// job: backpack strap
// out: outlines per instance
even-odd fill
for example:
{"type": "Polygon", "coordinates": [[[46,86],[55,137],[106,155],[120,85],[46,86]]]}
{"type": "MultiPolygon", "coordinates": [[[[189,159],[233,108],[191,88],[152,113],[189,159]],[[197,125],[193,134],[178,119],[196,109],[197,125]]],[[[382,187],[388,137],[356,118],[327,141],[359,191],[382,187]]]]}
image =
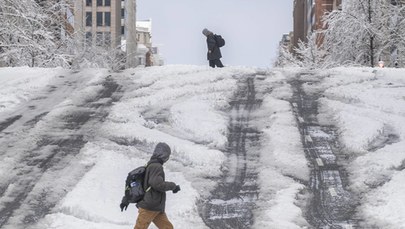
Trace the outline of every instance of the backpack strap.
{"type": "MultiPolygon", "coordinates": [[[[147,170],[147,169],[149,165],[149,164],[148,162],[145,166],[145,174],[147,170]]],[[[145,191],[145,193],[149,191],[151,191],[149,190],[153,187],[149,186],[145,191]]]]}

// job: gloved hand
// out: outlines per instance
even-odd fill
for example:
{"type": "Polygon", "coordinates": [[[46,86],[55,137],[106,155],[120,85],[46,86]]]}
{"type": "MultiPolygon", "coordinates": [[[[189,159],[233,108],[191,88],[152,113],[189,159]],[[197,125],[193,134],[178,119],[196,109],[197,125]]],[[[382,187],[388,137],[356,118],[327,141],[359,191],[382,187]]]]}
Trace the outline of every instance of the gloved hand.
{"type": "Polygon", "coordinates": [[[129,203],[129,202],[126,197],[125,195],[122,199],[120,206],[121,212],[125,209],[126,210],[127,210],[129,203]]]}
{"type": "Polygon", "coordinates": [[[121,203],[120,206],[122,212],[125,208],[125,212],[127,209],[129,204],[127,203],[121,203]]]}
{"type": "Polygon", "coordinates": [[[176,185],[175,190],[174,188],[173,193],[176,193],[181,190],[179,185],[176,185]]]}
{"type": "Polygon", "coordinates": [[[129,203],[124,203],[123,201],[120,205],[121,213],[124,209],[127,210],[129,203]]]}

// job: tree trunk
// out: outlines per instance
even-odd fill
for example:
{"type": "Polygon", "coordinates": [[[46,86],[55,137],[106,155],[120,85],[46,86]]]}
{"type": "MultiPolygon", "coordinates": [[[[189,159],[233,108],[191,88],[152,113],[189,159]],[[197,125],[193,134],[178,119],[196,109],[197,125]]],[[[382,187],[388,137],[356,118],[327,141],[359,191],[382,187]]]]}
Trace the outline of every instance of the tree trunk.
{"type": "Polygon", "coordinates": [[[372,35],[370,38],[370,66],[373,67],[374,67],[374,46],[373,48],[374,44],[374,38],[372,35]]]}
{"type": "MultiPolygon", "coordinates": [[[[370,33],[370,53],[370,63],[371,67],[374,67],[374,35],[370,33]]],[[[368,15],[369,25],[372,25],[372,11],[371,0],[368,0],[368,15]]]]}

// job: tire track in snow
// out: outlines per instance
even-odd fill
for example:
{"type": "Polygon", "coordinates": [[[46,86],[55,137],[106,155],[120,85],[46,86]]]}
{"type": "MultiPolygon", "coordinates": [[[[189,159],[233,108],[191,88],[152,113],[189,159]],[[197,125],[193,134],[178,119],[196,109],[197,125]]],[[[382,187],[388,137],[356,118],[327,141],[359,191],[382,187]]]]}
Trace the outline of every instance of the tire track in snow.
{"type": "Polygon", "coordinates": [[[244,76],[239,83],[237,93],[233,101],[230,102],[231,108],[231,112],[228,139],[228,143],[227,152],[228,160],[223,176],[219,179],[216,189],[211,192],[211,196],[204,200],[200,200],[198,204],[199,212],[205,223],[208,227],[221,229],[230,228],[234,229],[243,228],[249,228],[253,223],[253,212],[258,195],[258,187],[256,182],[258,174],[256,167],[259,159],[258,150],[250,150],[256,146],[257,148],[261,133],[250,126],[250,113],[260,105],[262,101],[257,99],[254,84],[254,76],[244,76]]]}
{"type": "Polygon", "coordinates": [[[318,108],[318,102],[319,94],[306,94],[302,87],[304,83],[312,84],[307,80],[300,80],[303,73],[298,75],[296,79],[290,81],[294,94],[292,104],[296,117],[305,151],[308,159],[312,163],[312,168],[310,180],[310,189],[312,196],[306,215],[307,218],[314,228],[325,228],[342,229],[357,228],[358,219],[355,218],[356,208],[358,202],[356,197],[347,188],[347,174],[339,159],[339,145],[336,132],[334,126],[320,126],[317,120],[318,108]]]}
{"type": "Polygon", "coordinates": [[[7,128],[22,117],[22,115],[15,115],[15,116],[8,118],[5,120],[1,122],[0,123],[0,132],[7,128]]]}
{"type": "MultiPolygon", "coordinates": [[[[14,169],[15,173],[10,173],[14,176],[8,178],[8,183],[0,189],[3,193],[0,199],[0,228],[26,228],[34,224],[40,219],[46,215],[80,178],[88,168],[84,165],[71,165],[78,162],[76,156],[87,142],[94,137],[94,130],[107,116],[112,102],[119,100],[122,95],[120,91],[121,87],[109,76],[104,81],[102,87],[95,96],[81,104],[72,105],[66,112],[54,118],[53,123],[36,133],[30,144],[24,146],[12,147],[7,150],[12,150],[21,155],[14,169]]],[[[34,129],[35,124],[48,113],[45,112],[35,116],[23,124],[34,129]]],[[[6,140],[17,143],[19,139],[9,137],[1,141],[7,144],[6,140]]],[[[76,88],[76,83],[70,82],[65,87],[76,88]]],[[[46,102],[48,96],[41,96],[42,103],[46,102]]],[[[56,90],[48,90],[49,96],[56,90]]],[[[29,135],[30,130],[27,126],[25,130],[29,135]]],[[[35,109],[32,105],[28,105],[29,109],[35,109]]],[[[21,137],[18,133],[15,137],[21,137]]]]}

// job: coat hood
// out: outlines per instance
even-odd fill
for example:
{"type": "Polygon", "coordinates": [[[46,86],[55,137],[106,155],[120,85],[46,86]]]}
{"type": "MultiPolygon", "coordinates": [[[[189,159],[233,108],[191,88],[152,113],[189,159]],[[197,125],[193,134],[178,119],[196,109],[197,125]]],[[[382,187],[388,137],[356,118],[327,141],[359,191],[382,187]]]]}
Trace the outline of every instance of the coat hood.
{"type": "Polygon", "coordinates": [[[206,36],[213,34],[212,32],[205,28],[206,29],[203,29],[202,33],[206,36]]]}
{"type": "Polygon", "coordinates": [[[154,150],[153,154],[151,158],[151,160],[156,159],[163,163],[167,162],[169,158],[171,153],[171,149],[170,148],[166,143],[161,142],[157,144],[154,150]]]}

